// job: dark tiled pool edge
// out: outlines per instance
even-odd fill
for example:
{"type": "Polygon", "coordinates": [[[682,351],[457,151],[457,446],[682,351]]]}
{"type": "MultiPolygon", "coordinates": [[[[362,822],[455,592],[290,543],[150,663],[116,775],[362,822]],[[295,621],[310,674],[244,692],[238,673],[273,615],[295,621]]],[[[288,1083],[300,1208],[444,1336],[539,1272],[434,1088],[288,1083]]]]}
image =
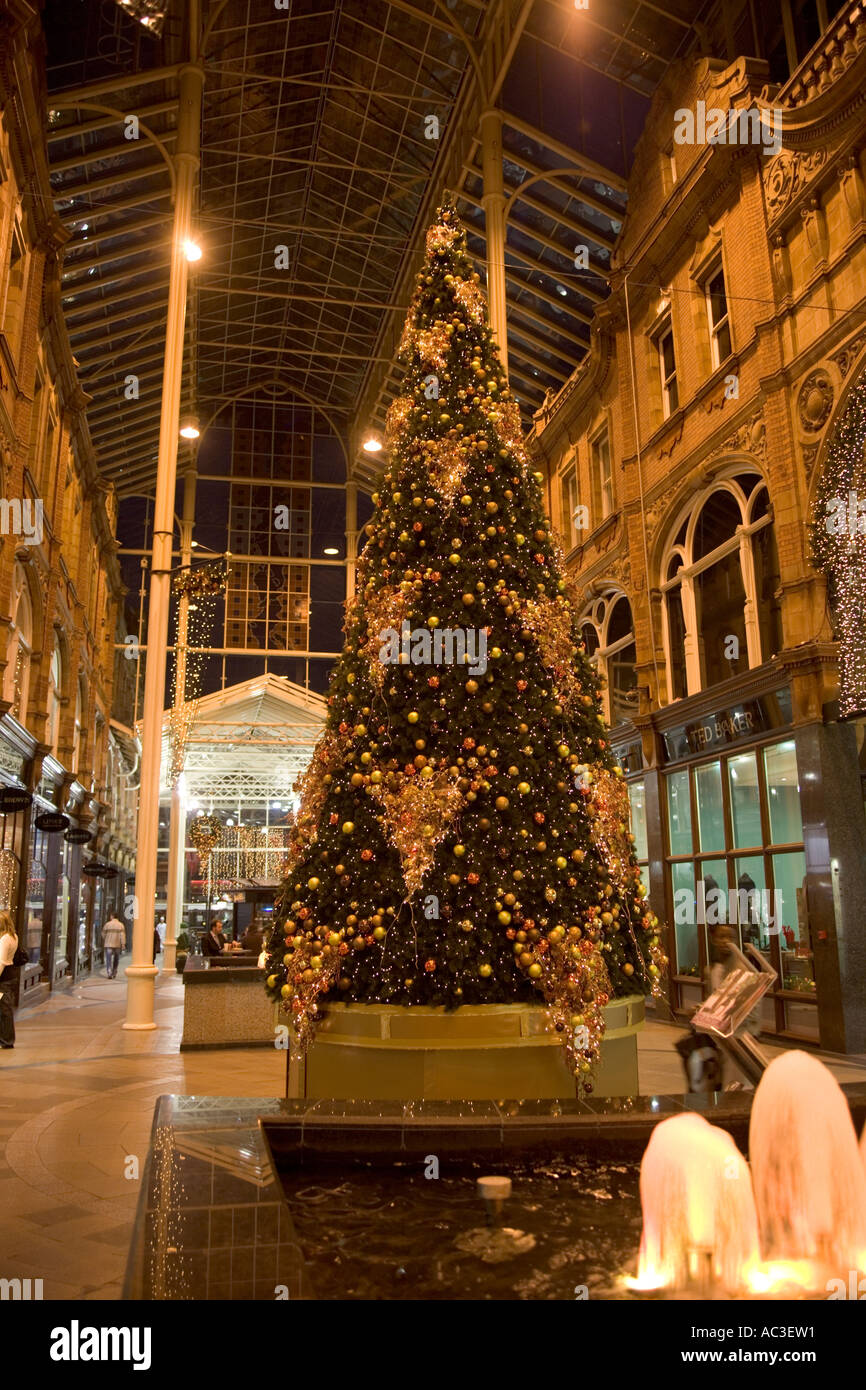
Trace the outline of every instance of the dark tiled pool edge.
{"type": "MultiPolygon", "coordinates": [[[[676,1113],[695,1112],[726,1129],[745,1150],[753,1092],[741,1091],[709,1096],[681,1095],[565,1101],[391,1102],[345,1102],[164,1095],[157,1100],[124,1286],[123,1299],[178,1298],[273,1301],[278,1297],[307,1300],[314,1297],[313,1285],[278,1177],[278,1165],[360,1161],[416,1162],[432,1152],[446,1161],[538,1159],[578,1152],[639,1157],[656,1123],[676,1113]],[[160,1241],[169,1258],[156,1261],[160,1241]]],[[[858,1133],[866,1120],[866,1082],[843,1085],[858,1133]]]]}

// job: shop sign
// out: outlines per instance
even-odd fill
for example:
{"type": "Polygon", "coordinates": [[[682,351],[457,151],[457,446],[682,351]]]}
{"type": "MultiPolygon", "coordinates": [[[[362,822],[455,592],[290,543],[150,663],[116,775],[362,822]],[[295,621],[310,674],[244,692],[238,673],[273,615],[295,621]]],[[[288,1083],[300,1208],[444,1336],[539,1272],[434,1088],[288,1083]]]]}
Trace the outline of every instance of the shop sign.
{"type": "Polygon", "coordinates": [[[113,865],[98,861],[91,861],[84,865],[81,872],[85,877],[111,879],[117,876],[119,870],[113,865]]]}
{"type": "Polygon", "coordinates": [[[69,825],[69,818],[62,813],[55,811],[45,811],[36,816],[34,823],[37,829],[53,833],[66,830],[69,825]]]}
{"type": "Polygon", "coordinates": [[[67,843],[74,845],[87,845],[93,838],[92,832],[79,828],[74,827],[67,830],[64,838],[67,843]]]}
{"type": "Polygon", "coordinates": [[[25,810],[31,805],[33,797],[31,793],[22,789],[7,787],[2,787],[0,791],[0,814],[4,815],[25,810]]]}
{"type": "Polygon", "coordinates": [[[788,725],[792,715],[790,690],[785,687],[768,695],[740,703],[665,732],[664,737],[666,761],[672,762],[755,737],[766,731],[788,725]]]}

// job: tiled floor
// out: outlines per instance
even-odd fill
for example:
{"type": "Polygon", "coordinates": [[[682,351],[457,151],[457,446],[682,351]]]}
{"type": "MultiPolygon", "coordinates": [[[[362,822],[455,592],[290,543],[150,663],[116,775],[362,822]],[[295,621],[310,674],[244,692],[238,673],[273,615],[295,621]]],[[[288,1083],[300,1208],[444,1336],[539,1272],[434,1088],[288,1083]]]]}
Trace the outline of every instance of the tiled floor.
{"type": "MultiPolygon", "coordinates": [[[[123,1032],[125,979],[94,978],[18,1015],[16,1049],[0,1055],[0,1278],[42,1278],[47,1299],[95,1299],[119,1297],[156,1099],[162,1094],[266,1097],[284,1094],[286,1053],[263,1048],[179,1053],[183,988],[177,975],[159,976],[156,986],[156,1029],[146,1033],[123,1032]]],[[[682,1066],[672,1046],[680,1030],[651,1021],[639,1037],[641,1092],[682,1092],[682,1066]]],[[[840,1080],[866,1080],[866,1059],[826,1059],[840,1080]]]]}

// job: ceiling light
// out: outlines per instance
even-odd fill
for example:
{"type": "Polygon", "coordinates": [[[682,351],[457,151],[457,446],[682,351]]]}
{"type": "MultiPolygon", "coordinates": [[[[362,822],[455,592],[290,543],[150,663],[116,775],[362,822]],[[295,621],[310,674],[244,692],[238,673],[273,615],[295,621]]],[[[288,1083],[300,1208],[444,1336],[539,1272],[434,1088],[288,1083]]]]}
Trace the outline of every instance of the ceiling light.
{"type": "Polygon", "coordinates": [[[339,550],[335,547],[325,547],[323,554],[330,556],[335,556],[339,554],[339,550]]]}
{"type": "Polygon", "coordinates": [[[370,453],[374,453],[379,452],[382,448],[382,444],[380,440],[374,436],[370,436],[364,443],[363,446],[364,450],[370,453]]]}
{"type": "Polygon", "coordinates": [[[200,260],[203,254],[201,246],[192,239],[186,238],[181,245],[188,262],[196,262],[200,260]]]}
{"type": "Polygon", "coordinates": [[[199,423],[196,417],[189,416],[184,421],[180,429],[180,436],[189,440],[197,439],[200,435],[199,423]]]}
{"type": "Polygon", "coordinates": [[[199,544],[197,541],[193,540],[190,543],[191,548],[196,548],[199,544]]]}

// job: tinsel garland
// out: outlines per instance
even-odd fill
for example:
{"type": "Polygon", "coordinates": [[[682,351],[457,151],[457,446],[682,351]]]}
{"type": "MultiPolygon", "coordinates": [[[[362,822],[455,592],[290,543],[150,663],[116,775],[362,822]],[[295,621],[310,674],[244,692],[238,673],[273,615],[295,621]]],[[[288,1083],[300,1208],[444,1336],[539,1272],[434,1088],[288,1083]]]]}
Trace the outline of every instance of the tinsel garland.
{"type": "Polygon", "coordinates": [[[371,793],[384,809],[386,828],[400,855],[408,899],[418,891],[433,861],[436,848],[464,804],[463,796],[446,773],[440,773],[430,778],[415,777],[406,780],[396,790],[384,784],[372,787],[371,793]]]}
{"type": "Polygon", "coordinates": [[[407,429],[408,419],[414,404],[411,397],[402,396],[396,398],[391,404],[386,414],[385,425],[385,441],[388,448],[392,450],[399,445],[403,438],[407,429]]]}
{"type": "Polygon", "coordinates": [[[542,661],[551,673],[555,683],[559,700],[566,712],[585,694],[574,665],[576,653],[572,624],[572,613],[567,603],[559,597],[525,601],[521,607],[521,619],[523,627],[536,641],[542,661]]]}
{"type": "Polygon", "coordinates": [[[439,493],[446,507],[450,507],[460,492],[467,467],[466,445],[462,449],[456,439],[445,438],[435,441],[425,441],[423,452],[432,487],[439,493]]]}
{"type": "Polygon", "coordinates": [[[409,607],[407,596],[400,591],[386,587],[365,596],[364,611],[367,627],[367,635],[363,643],[363,650],[368,660],[370,674],[374,687],[380,691],[383,687],[387,668],[379,658],[384,632],[390,629],[399,631],[403,620],[407,615],[409,607]]]}
{"type": "Polygon", "coordinates": [[[324,779],[341,765],[352,740],[345,733],[326,729],[315,748],[311,761],[304,773],[295,784],[293,790],[300,802],[290,837],[289,850],[290,861],[297,860],[314,839],[323,807],[328,796],[328,784],[324,779]]]}

